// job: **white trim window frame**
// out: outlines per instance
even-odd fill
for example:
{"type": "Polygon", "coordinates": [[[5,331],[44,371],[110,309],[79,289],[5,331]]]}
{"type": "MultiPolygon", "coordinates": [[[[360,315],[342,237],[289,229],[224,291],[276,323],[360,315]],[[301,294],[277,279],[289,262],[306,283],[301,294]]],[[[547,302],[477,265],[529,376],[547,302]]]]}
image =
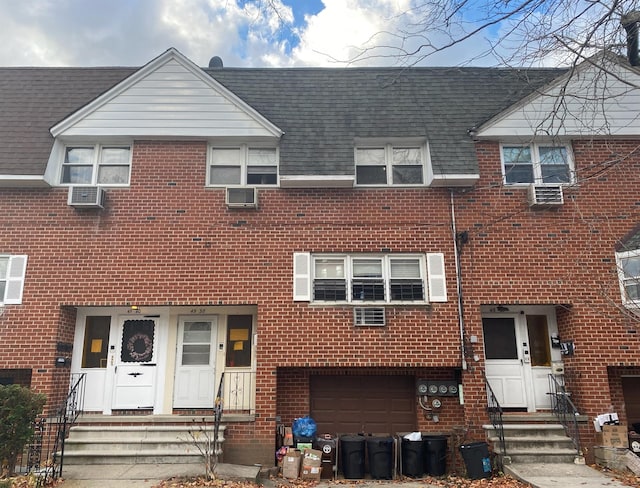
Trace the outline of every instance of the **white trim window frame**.
{"type": "Polygon", "coordinates": [[[572,184],[575,180],[574,160],[571,149],[570,144],[546,144],[542,143],[522,144],[501,143],[500,152],[503,183],[507,185],[554,184],[572,184]]]}
{"type": "Polygon", "coordinates": [[[402,303],[417,304],[427,303],[426,264],[425,255],[329,255],[313,255],[311,268],[312,292],[311,301],[326,303],[382,304],[398,304],[402,303]]]}
{"type": "Polygon", "coordinates": [[[217,145],[210,145],[208,150],[207,179],[207,187],[261,186],[277,187],[279,182],[279,152],[277,147],[246,144],[234,145],[217,145]]]}
{"type": "Polygon", "coordinates": [[[126,187],[130,185],[132,158],[131,144],[65,144],[59,179],[61,186],[89,186],[126,187]]]}
{"type": "Polygon", "coordinates": [[[640,249],[638,250],[626,251],[616,253],[616,260],[622,300],[623,305],[630,308],[640,308],[640,249]]]}
{"type": "Polygon", "coordinates": [[[377,187],[391,186],[396,187],[412,187],[425,185],[427,162],[426,157],[427,153],[426,144],[396,143],[388,143],[384,144],[357,144],[354,151],[356,186],[377,187]]]}
{"type": "Polygon", "coordinates": [[[21,304],[22,300],[27,262],[27,255],[0,255],[0,306],[11,304],[21,304]]]}

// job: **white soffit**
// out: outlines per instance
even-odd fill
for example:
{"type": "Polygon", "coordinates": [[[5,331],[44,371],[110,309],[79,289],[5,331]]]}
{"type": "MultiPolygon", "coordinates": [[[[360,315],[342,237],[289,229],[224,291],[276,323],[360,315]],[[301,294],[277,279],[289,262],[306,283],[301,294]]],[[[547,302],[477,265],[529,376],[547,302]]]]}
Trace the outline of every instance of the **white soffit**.
{"type": "Polygon", "coordinates": [[[284,132],[190,61],[175,49],[171,48],[102,95],[83,107],[51,129],[53,137],[82,138],[117,136],[126,137],[255,137],[279,138],[284,132]]]}
{"type": "Polygon", "coordinates": [[[535,92],[488,121],[479,128],[476,137],[480,139],[516,139],[527,140],[559,137],[628,136],[640,136],[640,76],[640,72],[619,62],[612,62],[612,57],[602,56],[601,58],[585,61],[574,70],[535,92]],[[606,62],[606,68],[602,67],[602,62],[606,62]]]}

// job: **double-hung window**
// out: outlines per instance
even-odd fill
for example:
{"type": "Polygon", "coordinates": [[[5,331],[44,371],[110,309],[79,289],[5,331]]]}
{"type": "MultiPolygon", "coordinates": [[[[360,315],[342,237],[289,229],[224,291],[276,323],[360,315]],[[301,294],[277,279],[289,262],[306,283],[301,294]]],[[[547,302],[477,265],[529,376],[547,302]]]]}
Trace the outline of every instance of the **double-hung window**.
{"type": "Polygon", "coordinates": [[[66,146],[64,160],[62,165],[61,184],[76,185],[90,185],[123,186],[128,185],[130,180],[131,160],[131,151],[129,146],[123,145],[75,145],[77,146],[66,146]]]}
{"type": "Polygon", "coordinates": [[[445,274],[444,257],[443,253],[411,254],[388,254],[384,255],[364,254],[313,254],[306,252],[296,252],[293,256],[293,296],[295,301],[306,301],[320,303],[387,304],[405,304],[448,301],[445,274]]]}
{"type": "Polygon", "coordinates": [[[504,180],[505,184],[563,184],[572,182],[572,165],[569,148],[562,145],[543,145],[539,144],[521,145],[512,145],[502,144],[502,157],[504,180]]]}
{"type": "Polygon", "coordinates": [[[357,147],[355,151],[356,184],[364,186],[406,186],[423,185],[425,180],[425,151],[423,145],[399,145],[385,144],[376,146],[357,147]]]}
{"type": "Polygon", "coordinates": [[[278,185],[278,156],[276,148],[260,147],[253,147],[246,145],[241,145],[236,147],[211,147],[210,152],[208,182],[208,186],[261,185],[278,185]]]}
{"type": "Polygon", "coordinates": [[[0,305],[13,304],[18,304],[22,303],[22,298],[25,274],[26,273],[27,255],[0,255],[0,305]]]}
{"type": "Polygon", "coordinates": [[[392,302],[425,302],[425,262],[423,256],[373,256],[355,255],[353,256],[313,256],[313,301],[328,302],[350,302],[354,303],[373,302],[383,303],[392,302]]]}
{"type": "Polygon", "coordinates": [[[625,305],[635,307],[640,307],[640,250],[623,252],[616,254],[622,295],[622,300],[625,305]]]}

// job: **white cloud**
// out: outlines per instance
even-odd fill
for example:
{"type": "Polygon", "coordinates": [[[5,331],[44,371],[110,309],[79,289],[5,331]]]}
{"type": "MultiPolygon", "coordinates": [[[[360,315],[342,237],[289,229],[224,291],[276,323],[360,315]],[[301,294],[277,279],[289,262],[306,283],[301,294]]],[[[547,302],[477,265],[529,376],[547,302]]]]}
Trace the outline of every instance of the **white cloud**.
{"type": "MultiPolygon", "coordinates": [[[[418,0],[323,0],[323,7],[316,15],[308,15],[303,19],[293,19],[292,9],[282,2],[293,3],[301,0],[246,1],[239,5],[237,0],[69,0],[32,0],[26,1],[0,0],[0,16],[3,20],[3,27],[0,31],[0,65],[63,66],[83,66],[114,65],[137,66],[144,64],[170,47],[175,47],[200,66],[206,66],[213,55],[221,56],[226,66],[342,66],[358,58],[358,64],[380,65],[402,64],[407,60],[397,57],[397,47],[402,40],[390,34],[405,30],[418,21],[413,15],[412,6],[418,0]],[[374,48],[362,57],[362,48],[374,48]],[[277,7],[276,12],[270,7],[271,3],[277,7]]],[[[415,49],[418,39],[406,39],[406,48],[415,49]]],[[[450,54],[443,64],[455,64],[450,54]]]]}

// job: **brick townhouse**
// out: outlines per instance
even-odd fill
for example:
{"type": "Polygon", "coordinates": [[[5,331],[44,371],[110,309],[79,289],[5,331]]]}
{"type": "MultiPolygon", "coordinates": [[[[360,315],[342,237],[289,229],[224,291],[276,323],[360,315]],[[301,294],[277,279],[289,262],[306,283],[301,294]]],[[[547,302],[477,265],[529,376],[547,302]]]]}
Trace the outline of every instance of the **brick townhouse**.
{"type": "Polygon", "coordinates": [[[216,63],[201,69],[173,48],[139,68],[2,68],[0,77],[0,382],[26,385],[47,394],[51,413],[83,372],[82,424],[169,424],[211,413],[218,385],[224,372],[224,461],[273,465],[277,426],[309,414],[323,433],[393,433],[419,431],[447,436],[450,446],[486,438],[488,384],[506,416],[515,415],[524,422],[552,409],[550,375],[565,386],[579,412],[582,446],[594,444],[592,417],[613,410],[628,424],[640,421],[640,319],[634,312],[640,273],[640,176],[639,71],[622,59],[602,55],[606,71],[587,61],[573,70],[470,68],[235,69],[216,63]]]}

